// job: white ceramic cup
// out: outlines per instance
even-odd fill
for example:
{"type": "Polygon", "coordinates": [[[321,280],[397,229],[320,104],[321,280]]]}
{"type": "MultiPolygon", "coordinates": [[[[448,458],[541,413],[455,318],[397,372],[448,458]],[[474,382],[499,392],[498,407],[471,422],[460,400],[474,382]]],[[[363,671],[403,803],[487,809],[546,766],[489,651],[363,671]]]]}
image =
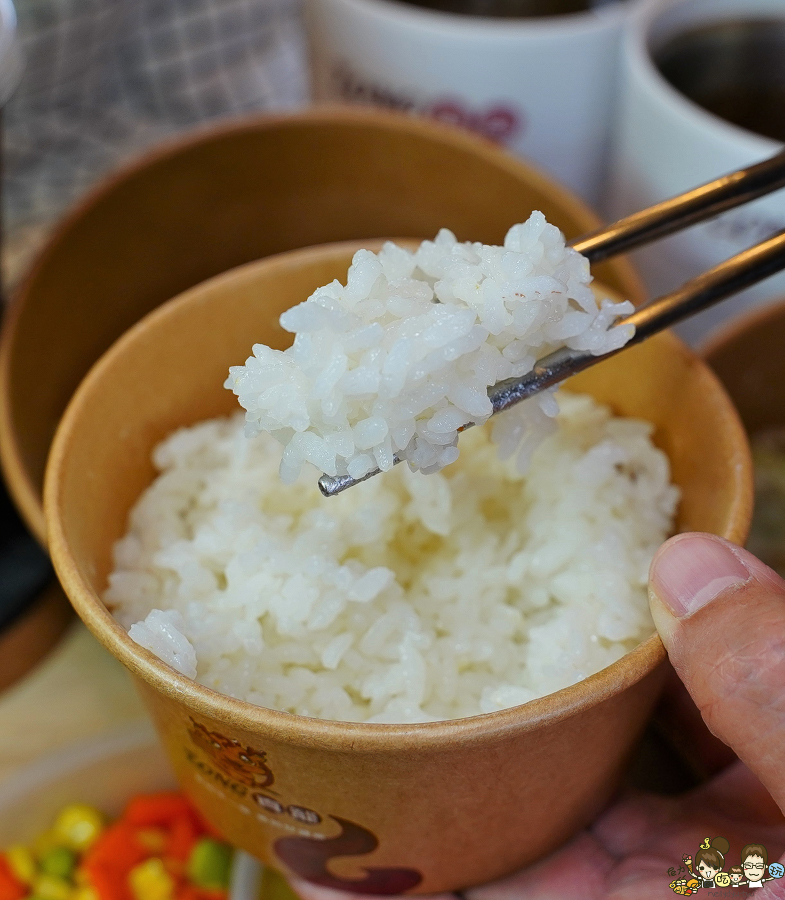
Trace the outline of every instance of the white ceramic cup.
{"type": "Polygon", "coordinates": [[[0,0],[0,105],[4,105],[15,89],[21,76],[22,66],[22,58],[16,32],[17,24],[15,11],[12,0],[0,0]]]}
{"type": "Polygon", "coordinates": [[[601,195],[613,105],[618,42],[624,17],[637,0],[593,2],[595,7],[584,12],[536,18],[492,18],[437,11],[394,0],[306,0],[311,47],[314,98],[318,101],[362,102],[428,115],[473,129],[534,161],[594,204],[601,195]]]}
{"type": "MultiPolygon", "coordinates": [[[[676,36],[708,24],[734,20],[770,18],[785,19],[785,0],[647,0],[630,15],[622,41],[619,103],[606,211],[611,218],[618,218],[741,167],[773,155],[783,145],[723,120],[697,105],[664,80],[651,56],[676,36]]],[[[633,256],[653,296],[661,294],[708,268],[785,228],[785,190],[640,250],[633,256]]],[[[689,320],[677,329],[690,343],[699,344],[721,323],[751,306],[785,294],[785,274],[777,275],[689,320]]]]}

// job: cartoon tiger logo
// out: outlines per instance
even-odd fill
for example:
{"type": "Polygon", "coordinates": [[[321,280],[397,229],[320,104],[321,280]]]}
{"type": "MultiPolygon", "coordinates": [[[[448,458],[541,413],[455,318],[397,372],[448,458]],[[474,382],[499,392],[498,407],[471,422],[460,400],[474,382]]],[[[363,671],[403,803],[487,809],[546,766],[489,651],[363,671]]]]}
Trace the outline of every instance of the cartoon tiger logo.
{"type": "Polygon", "coordinates": [[[208,756],[212,764],[223,773],[240,783],[252,788],[265,788],[273,784],[274,776],[266,761],[266,753],[244,746],[240,742],[208,729],[191,718],[190,738],[194,744],[208,756]]]}

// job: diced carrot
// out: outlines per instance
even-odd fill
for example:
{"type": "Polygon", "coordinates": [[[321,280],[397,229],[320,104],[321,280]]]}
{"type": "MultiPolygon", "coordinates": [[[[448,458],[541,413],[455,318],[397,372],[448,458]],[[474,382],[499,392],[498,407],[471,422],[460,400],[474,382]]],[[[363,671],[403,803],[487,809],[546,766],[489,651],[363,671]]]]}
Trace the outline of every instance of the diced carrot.
{"type": "Polygon", "coordinates": [[[118,873],[103,866],[94,864],[87,871],[89,885],[95,890],[100,900],[133,900],[128,883],[127,875],[118,873]]]}
{"type": "Polygon", "coordinates": [[[28,891],[27,886],[17,879],[6,860],[4,855],[0,854],[0,900],[21,900],[27,895],[28,891]]]}
{"type": "Polygon", "coordinates": [[[188,860],[193,849],[201,835],[193,816],[182,816],[173,820],[162,854],[165,857],[184,863],[188,860]]]}
{"type": "Polygon", "coordinates": [[[175,900],[197,900],[196,889],[189,884],[185,883],[179,883],[175,892],[175,900]]]}
{"type": "Polygon", "coordinates": [[[224,836],[201,814],[201,812],[194,807],[192,807],[193,812],[200,830],[200,834],[221,841],[225,840],[224,836]]]}
{"type": "Polygon", "coordinates": [[[174,792],[163,792],[154,794],[138,795],[131,800],[121,819],[132,825],[139,827],[169,827],[175,820],[185,817],[194,818],[194,812],[189,802],[182,794],[174,792]]]}
{"type": "Polygon", "coordinates": [[[206,820],[199,810],[183,795],[175,792],[136,796],[129,804],[123,816],[124,820],[140,825],[156,825],[160,827],[170,827],[178,819],[189,818],[195,827],[197,837],[208,836],[220,840],[225,840],[220,832],[206,820]]]}
{"type": "Polygon", "coordinates": [[[163,851],[167,844],[169,839],[169,833],[167,830],[158,828],[141,828],[135,829],[136,841],[148,850],[151,855],[160,855],[163,851]]]}
{"type": "Polygon", "coordinates": [[[112,825],[103,832],[84,857],[83,863],[88,872],[95,866],[104,867],[111,871],[127,873],[132,867],[143,861],[151,854],[137,838],[136,829],[121,820],[112,825]]]}
{"type": "Polygon", "coordinates": [[[128,874],[132,868],[150,857],[150,852],[137,838],[137,829],[120,820],[105,830],[83,858],[82,867],[87,875],[89,882],[95,889],[101,900],[133,900],[128,881],[128,874]]]}
{"type": "Polygon", "coordinates": [[[171,857],[161,857],[166,869],[178,882],[186,877],[187,864],[171,857]]]}

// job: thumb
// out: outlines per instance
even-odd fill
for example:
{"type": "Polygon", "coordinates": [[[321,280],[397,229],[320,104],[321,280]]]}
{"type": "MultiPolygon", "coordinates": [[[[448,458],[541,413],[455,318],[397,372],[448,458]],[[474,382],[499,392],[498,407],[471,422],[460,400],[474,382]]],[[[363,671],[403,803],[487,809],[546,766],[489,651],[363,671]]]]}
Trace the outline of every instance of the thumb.
{"type": "Polygon", "coordinates": [[[673,665],[712,732],[731,747],[764,784],[780,807],[785,811],[785,581],[748,552],[720,538],[708,534],[689,533],[676,536],[662,546],[652,562],[649,581],[650,605],[654,621],[673,665]]]}

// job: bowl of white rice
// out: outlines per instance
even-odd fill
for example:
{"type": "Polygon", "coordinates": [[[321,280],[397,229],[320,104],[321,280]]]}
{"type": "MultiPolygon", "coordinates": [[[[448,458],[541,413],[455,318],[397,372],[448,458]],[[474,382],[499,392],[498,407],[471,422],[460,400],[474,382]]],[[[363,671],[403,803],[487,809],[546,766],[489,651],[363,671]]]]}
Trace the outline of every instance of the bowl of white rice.
{"type": "MultiPolygon", "coordinates": [[[[93,633],[132,671],[184,789],[227,838],[284,871],[320,885],[369,894],[452,891],[499,877],[546,854],[593,818],[610,797],[661,688],[665,653],[648,616],[645,578],[657,544],[675,530],[701,530],[743,542],[750,518],[751,480],[747,442],[732,403],[708,368],[669,333],[596,365],[516,419],[513,411],[457,436],[467,422],[485,419],[476,388],[527,366],[526,349],[585,341],[599,348],[622,300],[589,284],[588,269],[566,259],[562,238],[535,222],[536,235],[514,231],[509,249],[535,254],[516,274],[549,308],[539,319],[515,312],[506,324],[489,280],[479,320],[441,319],[433,330],[413,326],[417,316],[444,316],[417,279],[449,302],[437,254],[465,262],[484,252],[443,233],[423,251],[371,242],[328,245],[287,253],[241,267],[191,289],[136,324],[100,359],[78,389],[57,432],[47,473],[45,497],[51,554],[68,596],[93,633]],[[329,473],[388,469],[336,498],[321,498],[314,463],[329,473]],[[335,332],[343,301],[365,304],[340,352],[319,337],[322,325],[335,332]],[[463,359],[463,382],[442,384],[439,366],[463,359]],[[407,402],[383,408],[376,401],[394,379],[407,402]],[[409,342],[406,372],[388,361],[406,353],[383,343],[392,336],[409,342]],[[369,318],[389,314],[392,295],[400,325],[375,330],[369,318]],[[322,297],[319,315],[286,313],[312,295],[322,297]],[[335,424],[348,408],[357,419],[349,439],[335,424]],[[433,389],[420,395],[407,383],[428,374],[433,389]],[[390,449],[409,462],[391,467],[390,449]]],[[[449,281],[455,298],[477,281],[473,270],[449,281]]],[[[491,258],[517,261],[492,247],[491,258]]]]}

